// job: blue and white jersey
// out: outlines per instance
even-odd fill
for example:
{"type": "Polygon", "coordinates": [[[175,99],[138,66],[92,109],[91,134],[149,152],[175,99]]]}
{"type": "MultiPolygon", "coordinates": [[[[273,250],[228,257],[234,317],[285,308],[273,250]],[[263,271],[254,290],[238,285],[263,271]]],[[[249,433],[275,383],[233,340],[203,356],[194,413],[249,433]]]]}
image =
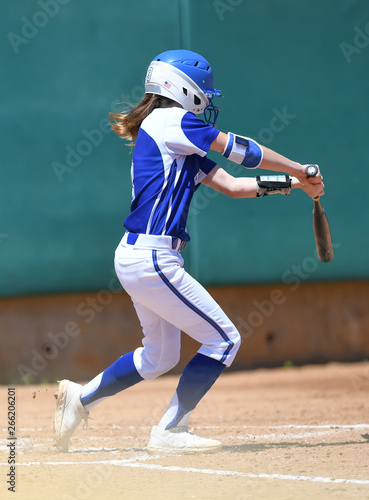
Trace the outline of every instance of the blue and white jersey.
{"type": "Polygon", "coordinates": [[[131,212],[124,222],[126,229],[130,232],[157,235],[169,235],[186,241],[190,240],[186,227],[189,206],[194,193],[200,183],[216,164],[206,156],[212,143],[220,132],[208,125],[191,113],[181,108],[155,108],[142,123],[137,137],[134,150],[131,170],[132,182],[132,197],[131,212]]]}

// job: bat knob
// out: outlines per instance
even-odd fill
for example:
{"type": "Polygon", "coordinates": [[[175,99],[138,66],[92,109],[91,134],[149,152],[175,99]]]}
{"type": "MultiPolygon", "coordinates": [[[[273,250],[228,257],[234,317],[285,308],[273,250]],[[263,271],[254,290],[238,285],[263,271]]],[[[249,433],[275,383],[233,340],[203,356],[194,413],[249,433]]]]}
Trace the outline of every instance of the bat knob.
{"type": "Polygon", "coordinates": [[[305,169],[305,172],[308,177],[312,177],[316,176],[319,170],[317,165],[313,164],[309,164],[311,165],[307,165],[305,169]]]}

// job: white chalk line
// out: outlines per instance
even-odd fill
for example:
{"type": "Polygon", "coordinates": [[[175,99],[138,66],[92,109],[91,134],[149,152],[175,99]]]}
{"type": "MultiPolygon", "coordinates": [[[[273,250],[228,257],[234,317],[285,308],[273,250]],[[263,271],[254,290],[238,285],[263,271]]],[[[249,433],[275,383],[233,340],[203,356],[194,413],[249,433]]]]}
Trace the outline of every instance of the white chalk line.
{"type": "MultiPolygon", "coordinates": [[[[263,440],[267,439],[271,440],[290,439],[303,439],[326,436],[327,435],[333,434],[338,431],[338,432],[353,430],[352,427],[329,428],[321,426],[320,428],[325,430],[296,433],[287,433],[283,432],[279,433],[253,434],[249,433],[242,435],[228,435],[228,439],[235,440],[263,440]]],[[[18,439],[18,444],[22,445],[30,443],[34,446],[43,446],[47,442],[52,442],[54,438],[34,438],[38,441],[42,441],[42,443],[36,443],[34,439],[29,437],[20,437],[18,439]]],[[[115,440],[125,441],[134,440],[133,436],[111,436],[107,437],[99,436],[89,436],[89,440],[96,441],[104,441],[115,440]]],[[[5,439],[2,446],[0,443],[0,450],[6,450],[5,439]]],[[[294,428],[286,425],[285,429],[292,429],[294,428]]],[[[312,429],[310,427],[299,426],[305,429],[312,429]]],[[[201,427],[198,429],[208,429],[211,427],[201,427]]],[[[210,428],[219,430],[219,427],[212,427],[210,428]]],[[[269,427],[272,428],[276,429],[276,427],[269,427]]]]}
{"type": "MultiPolygon", "coordinates": [[[[357,479],[349,479],[308,476],[301,476],[278,474],[270,474],[260,473],[262,474],[246,473],[237,471],[210,469],[199,469],[192,467],[164,466],[157,464],[136,462],[137,461],[131,460],[90,461],[82,462],[83,461],[69,462],[28,462],[15,464],[18,466],[63,466],[90,465],[111,465],[121,467],[135,468],[173,472],[187,472],[207,475],[240,477],[254,479],[271,479],[295,481],[303,481],[319,483],[338,484],[346,484],[369,485],[369,480],[357,479]]],[[[0,466],[8,464],[0,463],[0,466]]]]}
{"type": "MultiPolygon", "coordinates": [[[[306,425],[292,425],[272,426],[230,426],[226,429],[255,429],[296,430],[309,430],[309,432],[289,433],[282,432],[278,433],[255,434],[249,433],[242,435],[228,435],[228,440],[239,441],[250,441],[263,440],[278,441],[288,439],[302,440],[310,438],[320,438],[324,436],[331,435],[337,432],[347,432],[351,430],[359,430],[368,429],[369,425],[365,424],[343,425],[316,425],[312,426],[306,425]],[[321,429],[315,431],[313,429],[321,429]]],[[[42,448],[47,443],[53,442],[54,438],[37,438],[36,442],[34,438],[28,437],[24,437],[18,436],[18,453],[25,454],[29,451],[29,447],[35,448],[37,447],[42,448]]],[[[135,439],[131,436],[112,436],[108,437],[96,436],[90,436],[89,441],[101,441],[105,442],[114,441],[127,441],[135,439]]],[[[89,448],[89,452],[96,452],[104,450],[109,451],[113,451],[113,449],[107,448],[89,448]]],[[[219,430],[223,428],[218,426],[202,426],[197,429],[206,429],[219,430]]],[[[7,451],[6,441],[0,439],[0,451],[7,451]]],[[[25,431],[29,432],[33,430],[37,431],[40,429],[19,429],[25,431]]]]}
{"type": "Polygon", "coordinates": [[[313,437],[319,437],[333,434],[329,431],[315,431],[317,432],[291,433],[281,433],[275,434],[277,433],[267,434],[261,435],[247,434],[240,436],[229,436],[228,435],[229,439],[245,440],[275,440],[273,441],[284,439],[305,439],[313,437]]]}
{"type": "Polygon", "coordinates": [[[343,425],[339,424],[313,425],[304,425],[287,424],[283,425],[274,426],[266,425],[247,425],[239,426],[241,425],[218,426],[196,426],[197,429],[221,429],[225,428],[232,429],[327,429],[331,430],[350,429],[369,429],[369,424],[347,424],[343,425]]]}
{"type": "MultiPolygon", "coordinates": [[[[197,429],[272,429],[328,429],[332,430],[347,429],[369,429],[369,424],[335,424],[315,425],[311,425],[289,424],[272,426],[268,425],[225,425],[203,426],[196,426],[197,429]]],[[[151,426],[133,426],[123,427],[115,424],[111,427],[116,430],[119,429],[151,429],[151,426]]],[[[19,428],[18,432],[36,432],[45,431],[47,428],[19,428]]],[[[1,428],[0,432],[8,432],[8,428],[1,428]]],[[[98,429],[98,427],[90,426],[89,429],[98,429]]]]}
{"type": "Polygon", "coordinates": [[[285,425],[275,426],[271,426],[268,428],[275,429],[280,429],[284,428],[289,429],[309,429],[313,428],[320,429],[333,429],[331,430],[338,429],[365,429],[369,428],[369,424],[357,424],[349,425],[351,424],[341,425],[336,424],[318,425],[298,425],[289,424],[285,425]]]}

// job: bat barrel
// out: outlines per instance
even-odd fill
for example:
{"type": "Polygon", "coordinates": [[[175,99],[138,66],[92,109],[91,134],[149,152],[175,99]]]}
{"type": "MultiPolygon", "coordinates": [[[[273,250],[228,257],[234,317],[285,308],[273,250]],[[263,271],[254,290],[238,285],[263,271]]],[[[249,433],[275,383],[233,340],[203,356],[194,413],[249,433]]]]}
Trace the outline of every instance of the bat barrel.
{"type": "MultiPolygon", "coordinates": [[[[330,262],[334,256],[333,248],[328,220],[325,212],[319,198],[314,198],[313,221],[313,226],[316,245],[319,260],[323,262],[330,262]]],[[[311,164],[306,166],[305,170],[307,177],[313,177],[317,175],[319,171],[318,165],[311,164]]]]}
{"type": "Polygon", "coordinates": [[[313,220],[313,226],[316,243],[317,251],[319,260],[323,262],[329,262],[333,259],[334,255],[331,234],[327,217],[325,212],[321,204],[319,199],[314,201],[313,220]]]}
{"type": "Polygon", "coordinates": [[[314,205],[313,212],[315,217],[322,217],[325,212],[321,204],[320,199],[321,198],[315,198],[314,201],[314,205]]]}

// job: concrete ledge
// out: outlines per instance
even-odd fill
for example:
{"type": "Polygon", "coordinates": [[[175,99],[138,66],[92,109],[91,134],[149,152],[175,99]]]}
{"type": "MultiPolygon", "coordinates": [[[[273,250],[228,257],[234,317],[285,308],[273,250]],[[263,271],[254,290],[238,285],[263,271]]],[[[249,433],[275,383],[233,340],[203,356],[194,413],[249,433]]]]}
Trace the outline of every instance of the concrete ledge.
{"type": "MultiPolygon", "coordinates": [[[[209,288],[210,292],[239,329],[243,340],[241,348],[231,369],[248,369],[283,365],[286,361],[294,364],[321,363],[332,361],[359,361],[369,358],[369,282],[351,282],[344,283],[304,284],[209,288]]],[[[38,383],[63,378],[87,381],[115,361],[119,356],[136,348],[141,344],[141,329],[129,296],[123,292],[103,290],[95,293],[0,299],[0,383],[18,382],[22,379],[38,383]]],[[[197,343],[183,334],[181,361],[171,373],[179,373],[198,348],[197,343]]]]}

